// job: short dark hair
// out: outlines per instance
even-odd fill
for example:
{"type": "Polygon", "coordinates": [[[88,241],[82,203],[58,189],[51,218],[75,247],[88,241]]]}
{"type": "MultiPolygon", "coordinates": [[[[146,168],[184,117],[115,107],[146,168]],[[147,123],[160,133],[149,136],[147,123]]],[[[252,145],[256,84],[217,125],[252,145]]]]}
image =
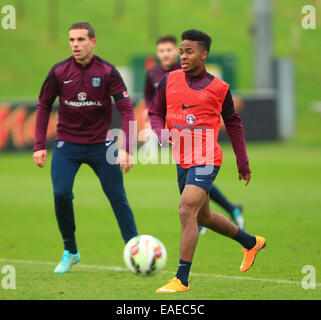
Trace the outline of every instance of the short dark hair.
{"type": "Polygon", "coordinates": [[[203,48],[209,52],[212,40],[210,36],[203,32],[198,30],[192,29],[191,29],[182,33],[181,38],[182,41],[185,40],[197,41],[203,48]]]}
{"type": "Polygon", "coordinates": [[[175,44],[173,45],[177,45],[177,40],[175,36],[171,35],[166,35],[161,37],[156,41],[156,43],[157,45],[161,43],[164,43],[169,42],[175,44]]]}
{"type": "Polygon", "coordinates": [[[94,28],[93,27],[90,23],[86,22],[76,22],[78,23],[74,23],[69,29],[70,32],[70,30],[81,29],[86,29],[88,32],[88,36],[91,40],[92,39],[96,37],[94,28]]]}

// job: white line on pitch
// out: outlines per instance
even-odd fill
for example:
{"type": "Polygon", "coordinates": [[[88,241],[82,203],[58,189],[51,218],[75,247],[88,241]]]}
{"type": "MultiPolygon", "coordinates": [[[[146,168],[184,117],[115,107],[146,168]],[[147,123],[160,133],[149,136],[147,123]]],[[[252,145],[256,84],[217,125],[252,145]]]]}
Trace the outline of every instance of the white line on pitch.
{"type": "MultiPolygon", "coordinates": [[[[301,282],[297,281],[288,280],[272,279],[257,278],[236,276],[222,275],[215,274],[197,273],[191,272],[189,275],[197,277],[212,277],[225,279],[236,280],[243,280],[254,281],[274,283],[283,284],[292,284],[301,285],[301,282]]],[[[73,266],[73,268],[94,269],[98,270],[115,271],[128,272],[128,269],[126,268],[114,266],[104,266],[92,265],[80,264],[73,266]]],[[[5,262],[27,264],[47,265],[54,266],[58,263],[42,261],[23,260],[0,258],[0,262],[5,262]]],[[[169,273],[174,274],[174,271],[162,271],[162,273],[169,273]]],[[[321,286],[321,283],[316,283],[316,286],[321,286]]]]}

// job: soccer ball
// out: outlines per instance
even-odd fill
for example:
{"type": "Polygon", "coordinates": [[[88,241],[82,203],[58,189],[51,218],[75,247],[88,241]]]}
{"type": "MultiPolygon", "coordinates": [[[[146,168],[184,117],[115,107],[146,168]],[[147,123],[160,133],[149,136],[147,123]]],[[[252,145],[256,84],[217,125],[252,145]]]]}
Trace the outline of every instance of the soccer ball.
{"type": "Polygon", "coordinates": [[[123,254],[124,261],[129,270],[137,275],[141,275],[145,276],[154,275],[160,271],[165,265],[167,261],[167,254],[166,250],[164,246],[160,240],[150,235],[139,235],[134,237],[129,241],[127,243],[124,249],[123,254]]]}

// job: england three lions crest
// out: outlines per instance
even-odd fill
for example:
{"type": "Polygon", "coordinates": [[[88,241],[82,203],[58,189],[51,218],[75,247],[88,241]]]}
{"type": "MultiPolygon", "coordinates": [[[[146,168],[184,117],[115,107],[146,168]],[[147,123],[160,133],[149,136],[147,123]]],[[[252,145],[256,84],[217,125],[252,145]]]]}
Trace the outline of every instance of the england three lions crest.
{"type": "Polygon", "coordinates": [[[91,80],[92,87],[97,88],[99,88],[101,86],[102,82],[102,78],[99,76],[93,76],[92,75],[91,80]]]}

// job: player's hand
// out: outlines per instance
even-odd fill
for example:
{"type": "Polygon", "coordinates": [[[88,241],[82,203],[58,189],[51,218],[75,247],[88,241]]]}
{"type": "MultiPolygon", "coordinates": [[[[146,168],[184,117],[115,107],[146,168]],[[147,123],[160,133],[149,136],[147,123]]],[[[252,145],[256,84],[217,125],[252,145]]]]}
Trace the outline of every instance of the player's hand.
{"type": "Polygon", "coordinates": [[[169,139],[163,141],[161,145],[161,147],[168,148],[171,144],[173,147],[174,143],[174,141],[173,143],[171,136],[169,139]]]}
{"type": "Polygon", "coordinates": [[[38,150],[33,153],[33,159],[35,164],[40,167],[44,167],[45,163],[46,165],[47,155],[47,150],[45,149],[41,150],[38,150]]]}
{"type": "Polygon", "coordinates": [[[246,181],[245,186],[247,186],[250,181],[251,177],[251,174],[249,173],[239,173],[239,180],[244,180],[246,181]]]}
{"type": "Polygon", "coordinates": [[[123,169],[125,173],[129,172],[130,168],[132,168],[134,167],[133,160],[133,156],[129,153],[124,150],[119,150],[118,157],[116,164],[120,164],[120,170],[123,171],[123,169]]]}

